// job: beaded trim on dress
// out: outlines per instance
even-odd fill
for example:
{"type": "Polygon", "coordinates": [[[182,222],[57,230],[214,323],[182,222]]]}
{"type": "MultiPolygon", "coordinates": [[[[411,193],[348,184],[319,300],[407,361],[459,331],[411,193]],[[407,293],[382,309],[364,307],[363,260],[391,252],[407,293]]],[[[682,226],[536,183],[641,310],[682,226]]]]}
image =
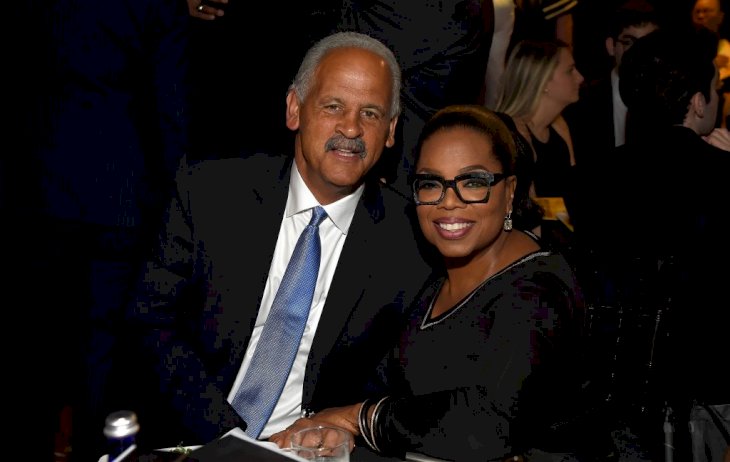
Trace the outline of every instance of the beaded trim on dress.
{"type": "MultiPolygon", "coordinates": [[[[459,311],[461,307],[469,301],[473,297],[476,292],[491,280],[499,276],[514,267],[540,256],[549,256],[553,252],[547,251],[537,251],[521,258],[499,271],[482,282],[456,305],[442,316],[434,320],[429,319],[436,297],[434,296],[430,301],[428,309],[425,314],[422,322],[420,328],[422,330],[438,324],[447,319],[453,314],[459,311]]],[[[443,285],[444,280],[443,278],[436,292],[436,294],[440,291],[443,285]]]]}

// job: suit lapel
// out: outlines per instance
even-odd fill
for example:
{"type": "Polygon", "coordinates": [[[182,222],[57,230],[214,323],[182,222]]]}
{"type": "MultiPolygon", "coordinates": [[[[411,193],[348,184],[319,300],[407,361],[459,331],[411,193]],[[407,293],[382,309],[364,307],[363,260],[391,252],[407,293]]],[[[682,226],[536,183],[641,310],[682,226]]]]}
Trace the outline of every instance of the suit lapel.
{"type": "Polygon", "coordinates": [[[309,366],[320,364],[322,359],[333,347],[340,336],[342,329],[359,305],[365,291],[370,290],[369,283],[371,276],[377,269],[379,259],[374,257],[372,253],[373,249],[370,239],[377,235],[375,227],[384,212],[377,185],[367,185],[366,190],[358,205],[330,287],[317,330],[310,354],[309,366]]]}
{"type": "Polygon", "coordinates": [[[232,382],[243,360],[243,356],[251,336],[263,294],[277,239],[288,193],[290,160],[282,168],[280,163],[273,167],[271,162],[266,163],[267,168],[252,162],[246,164],[247,172],[239,176],[239,183],[233,187],[237,197],[233,197],[233,203],[238,205],[230,213],[240,213],[245,219],[236,220],[240,241],[245,249],[238,257],[239,270],[234,273],[241,281],[230,281],[230,290],[240,294],[241,306],[226,306],[220,318],[221,326],[220,335],[230,338],[232,345],[229,360],[225,366],[232,382]],[[279,169],[276,177],[262,172],[279,169]],[[243,187],[237,185],[248,185],[243,187]]]}

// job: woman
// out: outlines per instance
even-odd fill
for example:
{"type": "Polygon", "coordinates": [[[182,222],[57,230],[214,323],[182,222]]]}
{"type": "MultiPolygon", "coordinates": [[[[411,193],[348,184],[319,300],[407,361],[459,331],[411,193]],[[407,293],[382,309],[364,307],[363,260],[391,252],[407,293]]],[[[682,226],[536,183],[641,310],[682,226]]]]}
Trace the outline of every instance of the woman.
{"type": "Polygon", "coordinates": [[[512,217],[522,198],[514,197],[518,179],[515,173],[515,143],[508,128],[497,115],[482,106],[450,106],[438,112],[425,126],[418,141],[416,173],[412,186],[419,226],[426,240],[438,250],[443,262],[426,283],[386,367],[391,393],[386,396],[374,396],[363,403],[318,411],[312,418],[300,420],[283,432],[273,435],[271,440],[284,447],[291,432],[317,423],[344,427],[377,452],[401,457],[409,451],[450,460],[499,460],[527,453],[532,448],[569,452],[577,449],[569,445],[586,441],[568,431],[580,394],[581,382],[574,373],[583,369],[571,353],[580,351],[583,310],[581,295],[570,267],[562,256],[542,249],[534,236],[515,228],[512,217]]]}
{"type": "Polygon", "coordinates": [[[578,101],[580,88],[583,78],[576,68],[570,49],[567,44],[559,40],[540,41],[524,40],[517,45],[510,55],[505,69],[502,88],[495,110],[505,113],[512,117],[520,134],[528,141],[534,150],[533,195],[537,197],[560,197],[569,202],[572,194],[572,168],[575,164],[572,140],[568,126],[561,112],[570,104],[578,101]]]}

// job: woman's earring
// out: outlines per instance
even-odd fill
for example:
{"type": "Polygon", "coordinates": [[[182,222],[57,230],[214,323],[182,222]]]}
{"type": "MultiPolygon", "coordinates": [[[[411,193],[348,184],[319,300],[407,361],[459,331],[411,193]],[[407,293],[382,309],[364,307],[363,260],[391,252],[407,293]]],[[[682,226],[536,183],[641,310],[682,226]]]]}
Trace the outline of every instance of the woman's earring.
{"type": "Polygon", "coordinates": [[[511,231],[513,228],[513,223],[511,215],[512,215],[512,211],[509,211],[506,215],[504,219],[503,229],[506,231],[511,231]]]}

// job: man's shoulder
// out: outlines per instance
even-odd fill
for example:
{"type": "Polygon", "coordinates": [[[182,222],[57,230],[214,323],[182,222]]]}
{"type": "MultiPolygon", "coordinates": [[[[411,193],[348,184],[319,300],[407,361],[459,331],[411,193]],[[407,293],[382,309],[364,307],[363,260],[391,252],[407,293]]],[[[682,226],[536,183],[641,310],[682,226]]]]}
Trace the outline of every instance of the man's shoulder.
{"type": "Polygon", "coordinates": [[[224,182],[228,179],[239,179],[245,177],[271,178],[282,174],[286,169],[289,159],[285,156],[260,153],[232,157],[199,159],[190,161],[183,165],[179,174],[181,178],[190,177],[192,181],[201,182],[211,181],[215,182],[220,181],[224,182]]]}
{"type": "Polygon", "coordinates": [[[399,271],[405,266],[423,280],[429,271],[419,272],[415,268],[430,268],[430,264],[437,264],[441,260],[435,248],[426,241],[418,225],[415,206],[410,196],[393,185],[380,184],[374,186],[377,188],[379,205],[376,209],[372,208],[372,203],[368,206],[375,225],[372,229],[374,234],[367,239],[375,238],[381,246],[380,251],[384,252],[392,262],[388,270],[399,271]],[[378,216],[373,215],[374,210],[382,214],[378,216]]]}
{"type": "Polygon", "coordinates": [[[414,212],[414,205],[410,197],[407,193],[402,191],[395,185],[372,181],[374,182],[366,184],[366,188],[363,197],[363,202],[376,223],[384,222],[387,223],[402,223],[410,220],[414,212]]]}

